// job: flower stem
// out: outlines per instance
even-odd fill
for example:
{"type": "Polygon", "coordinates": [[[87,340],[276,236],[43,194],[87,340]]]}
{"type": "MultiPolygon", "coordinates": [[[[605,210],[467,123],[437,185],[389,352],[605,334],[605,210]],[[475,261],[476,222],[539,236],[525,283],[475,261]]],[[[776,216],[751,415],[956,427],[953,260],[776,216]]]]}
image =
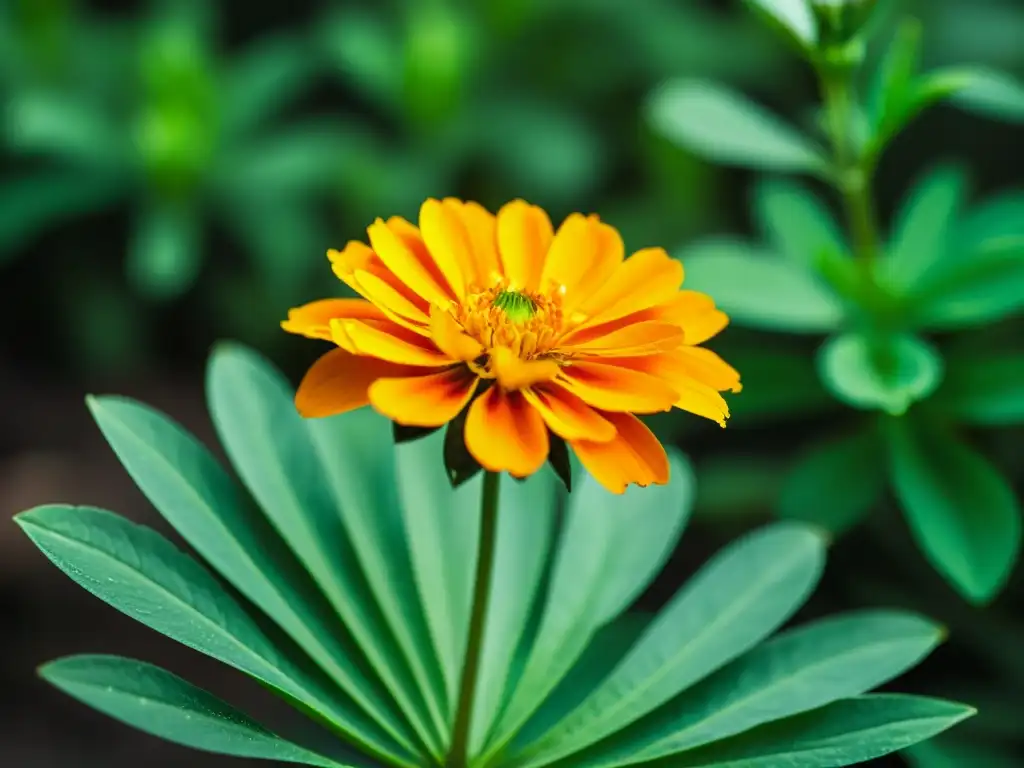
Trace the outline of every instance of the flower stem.
{"type": "Polygon", "coordinates": [[[485,622],[489,603],[496,537],[500,473],[487,472],[484,477],[481,499],[481,514],[477,563],[472,608],[458,703],[452,734],[452,739],[446,763],[447,768],[468,768],[469,757],[468,753],[471,719],[475,697],[485,622]]]}

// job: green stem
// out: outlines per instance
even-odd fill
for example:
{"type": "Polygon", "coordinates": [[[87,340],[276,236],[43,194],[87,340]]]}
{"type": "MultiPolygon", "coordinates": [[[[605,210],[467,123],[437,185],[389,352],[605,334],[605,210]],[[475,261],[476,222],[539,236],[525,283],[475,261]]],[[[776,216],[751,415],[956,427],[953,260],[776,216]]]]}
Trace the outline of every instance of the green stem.
{"type": "Polygon", "coordinates": [[[446,763],[447,768],[468,768],[469,757],[468,752],[471,720],[475,696],[485,623],[489,603],[496,537],[500,473],[486,472],[484,479],[481,500],[481,515],[478,554],[472,608],[458,703],[452,734],[452,739],[446,763]]]}

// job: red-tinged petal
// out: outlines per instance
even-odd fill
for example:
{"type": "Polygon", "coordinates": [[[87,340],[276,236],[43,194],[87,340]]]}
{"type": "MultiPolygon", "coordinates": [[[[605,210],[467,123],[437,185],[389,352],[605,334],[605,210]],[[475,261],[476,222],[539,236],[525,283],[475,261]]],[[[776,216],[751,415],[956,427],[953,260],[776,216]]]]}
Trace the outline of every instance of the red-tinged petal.
{"type": "Polygon", "coordinates": [[[289,310],[287,319],[281,323],[282,329],[290,333],[323,340],[331,341],[330,321],[337,318],[349,318],[383,320],[385,316],[382,311],[368,301],[361,299],[340,298],[319,300],[289,310]]]}
{"type": "Polygon", "coordinates": [[[502,267],[512,289],[531,291],[538,289],[543,268],[553,237],[553,230],[550,220],[544,211],[521,200],[517,200],[504,205],[497,214],[497,236],[502,267]]]}
{"type": "Polygon", "coordinates": [[[682,264],[668,255],[662,248],[649,248],[638,251],[619,265],[613,275],[596,291],[582,302],[570,321],[583,327],[607,323],[671,300],[683,283],[684,271],[682,264]]]}
{"type": "Polygon", "coordinates": [[[378,412],[400,424],[410,426],[437,427],[450,422],[462,411],[476,390],[478,379],[464,367],[460,366],[440,372],[405,378],[380,378],[369,387],[369,401],[378,412]]]}
{"type": "Polygon", "coordinates": [[[449,365],[455,361],[436,348],[430,341],[388,321],[378,322],[350,320],[335,320],[331,322],[332,339],[340,347],[354,354],[375,357],[395,363],[426,367],[437,367],[449,365]]]}
{"type": "Polygon", "coordinates": [[[421,207],[419,218],[420,228],[425,243],[442,273],[458,298],[465,296],[469,285],[480,285],[476,257],[474,253],[473,242],[462,215],[462,202],[452,199],[443,200],[427,199],[421,207]]]}
{"type": "Polygon", "coordinates": [[[377,219],[375,223],[367,229],[373,249],[392,273],[427,303],[443,305],[455,297],[446,286],[441,283],[422,259],[427,258],[417,251],[417,242],[407,229],[377,219]]]}
{"type": "Polygon", "coordinates": [[[631,483],[644,487],[653,484],[666,484],[669,479],[670,467],[664,448],[653,433],[638,419],[631,414],[605,413],[605,417],[615,426],[616,435],[611,441],[595,442],[583,440],[572,441],[571,445],[583,465],[594,478],[611,492],[622,494],[631,483]]]}
{"type": "Polygon", "coordinates": [[[613,363],[586,360],[573,362],[562,369],[557,382],[595,408],[616,412],[651,413],[669,410],[678,399],[678,392],[667,383],[654,375],[613,363]]]}
{"type": "Polygon", "coordinates": [[[661,305],[654,312],[655,318],[680,325],[684,330],[687,345],[698,345],[713,337],[728,325],[729,319],[727,315],[716,308],[713,299],[705,294],[695,291],[686,290],[678,293],[672,300],[661,305]]]}
{"type": "Polygon", "coordinates": [[[427,370],[398,364],[374,358],[357,356],[342,349],[334,349],[318,359],[310,368],[300,383],[295,400],[297,410],[302,416],[311,418],[331,416],[359,408],[369,403],[368,390],[371,384],[382,377],[409,376],[427,370]]]}
{"type": "Polygon", "coordinates": [[[614,438],[616,434],[613,424],[581,399],[557,384],[549,384],[522,391],[530,405],[536,408],[552,432],[567,440],[586,440],[594,442],[605,442],[614,438]]]}
{"type": "Polygon", "coordinates": [[[684,333],[681,327],[668,323],[654,322],[642,322],[623,327],[602,335],[594,336],[587,332],[575,335],[572,341],[564,341],[558,346],[576,354],[604,356],[624,356],[647,355],[679,348],[684,342],[684,333]]]}
{"type": "Polygon", "coordinates": [[[521,392],[506,392],[499,386],[493,386],[471,405],[466,421],[465,436],[467,449],[482,467],[493,472],[507,471],[518,477],[530,476],[543,465],[549,453],[549,439],[547,429],[540,413],[528,403],[521,392]]]}

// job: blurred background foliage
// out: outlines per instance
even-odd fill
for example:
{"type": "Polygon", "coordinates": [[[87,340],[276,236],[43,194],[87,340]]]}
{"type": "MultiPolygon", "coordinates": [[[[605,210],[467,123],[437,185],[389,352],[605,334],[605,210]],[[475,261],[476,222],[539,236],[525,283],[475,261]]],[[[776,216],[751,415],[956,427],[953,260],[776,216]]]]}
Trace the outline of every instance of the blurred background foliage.
{"type": "MultiPolygon", "coordinates": [[[[516,196],[544,205],[556,220],[574,210],[593,211],[621,229],[630,250],[661,244],[684,259],[692,286],[710,291],[735,319],[715,347],[741,370],[745,384],[728,431],[681,415],[655,418],[658,433],[687,449],[699,469],[699,531],[718,541],[774,515],[813,519],[838,537],[824,600],[833,608],[884,604],[918,608],[950,624],[949,664],[919,682],[922,690],[979,704],[983,712],[954,737],[908,756],[920,768],[1019,765],[1024,704],[1024,597],[1018,568],[1024,437],[1024,90],[1024,6],[1017,0],[880,0],[868,25],[857,90],[864,108],[857,148],[869,159],[879,240],[870,291],[865,294],[841,202],[842,180],[827,173],[829,121],[821,112],[818,83],[797,42],[736,0],[299,0],[277,2],[7,0],[0,4],[0,350],[5,468],[40,445],[26,414],[57,413],[46,397],[74,399],[90,387],[197,378],[211,343],[225,336],[253,344],[298,375],[310,354],[277,329],[288,307],[343,289],[330,275],[324,252],[359,237],[376,216],[414,216],[425,196],[457,195],[495,207],[516,196]],[[980,74],[984,84],[968,89],[963,78],[980,74]]],[[[43,487],[11,502],[10,512],[55,498],[43,487]]],[[[47,418],[48,445],[61,445],[62,421],[47,418]]]]}

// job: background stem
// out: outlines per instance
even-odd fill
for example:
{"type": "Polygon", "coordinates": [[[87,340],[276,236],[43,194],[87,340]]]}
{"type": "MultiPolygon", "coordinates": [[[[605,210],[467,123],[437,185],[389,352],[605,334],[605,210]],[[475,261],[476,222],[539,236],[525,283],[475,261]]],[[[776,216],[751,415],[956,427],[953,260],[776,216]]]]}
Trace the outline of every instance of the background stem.
{"type": "Polygon", "coordinates": [[[458,704],[446,766],[450,768],[467,768],[469,760],[468,749],[470,730],[485,622],[489,602],[496,536],[500,474],[487,472],[484,477],[481,499],[481,515],[477,564],[471,614],[458,704]]]}

